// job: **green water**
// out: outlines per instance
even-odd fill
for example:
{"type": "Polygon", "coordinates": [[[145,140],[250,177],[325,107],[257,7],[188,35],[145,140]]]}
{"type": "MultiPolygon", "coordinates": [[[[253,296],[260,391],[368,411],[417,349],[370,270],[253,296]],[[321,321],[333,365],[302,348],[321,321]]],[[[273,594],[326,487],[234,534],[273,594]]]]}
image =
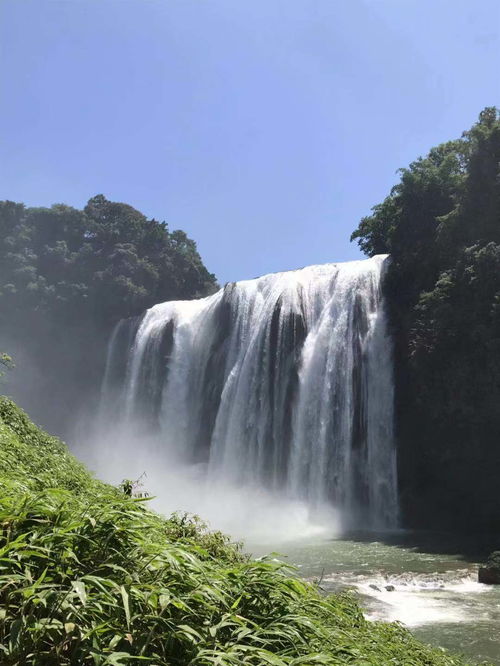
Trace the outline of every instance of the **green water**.
{"type": "MultiPolygon", "coordinates": [[[[430,535],[386,534],[382,535],[358,533],[335,539],[325,537],[286,543],[279,546],[280,557],[298,567],[300,574],[307,579],[320,581],[320,587],[328,593],[348,588],[356,591],[367,616],[372,619],[402,621],[421,640],[463,654],[477,662],[486,661],[500,666],[500,587],[482,585],[477,582],[477,550],[474,543],[469,544],[472,555],[459,554],[464,547],[430,535]]],[[[252,547],[254,553],[259,554],[270,551],[268,547],[252,547]]]]}

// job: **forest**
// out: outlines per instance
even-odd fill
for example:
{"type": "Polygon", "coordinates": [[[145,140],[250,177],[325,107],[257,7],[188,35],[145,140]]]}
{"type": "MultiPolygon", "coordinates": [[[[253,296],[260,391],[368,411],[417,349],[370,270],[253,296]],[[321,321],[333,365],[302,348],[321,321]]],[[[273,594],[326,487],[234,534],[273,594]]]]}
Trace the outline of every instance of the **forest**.
{"type": "Polygon", "coordinates": [[[102,195],[96,195],[80,210],[59,203],[49,208],[33,208],[9,201],[0,202],[0,325],[2,347],[14,357],[17,368],[10,378],[17,394],[35,418],[60,435],[68,436],[75,410],[82,402],[94,406],[102,375],[109,336],[118,320],[138,315],[153,304],[170,299],[191,299],[211,293],[217,287],[215,277],[205,267],[193,241],[181,230],[170,231],[166,224],[146,217],[129,205],[109,201],[102,195]]]}

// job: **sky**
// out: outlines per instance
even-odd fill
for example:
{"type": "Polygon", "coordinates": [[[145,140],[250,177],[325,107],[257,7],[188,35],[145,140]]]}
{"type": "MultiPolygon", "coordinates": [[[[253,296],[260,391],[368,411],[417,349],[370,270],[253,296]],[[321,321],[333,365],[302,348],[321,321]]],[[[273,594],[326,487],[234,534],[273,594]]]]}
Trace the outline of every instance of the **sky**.
{"type": "Polygon", "coordinates": [[[359,249],[348,239],[358,223],[398,180],[397,171],[438,143],[455,138],[471,126],[484,106],[500,105],[500,2],[496,0],[0,0],[0,198],[44,207],[60,202],[82,208],[90,197],[102,192],[110,200],[127,202],[150,217],[166,221],[171,229],[183,228],[195,241],[206,265],[222,283],[312,264],[359,259],[359,249]]]}

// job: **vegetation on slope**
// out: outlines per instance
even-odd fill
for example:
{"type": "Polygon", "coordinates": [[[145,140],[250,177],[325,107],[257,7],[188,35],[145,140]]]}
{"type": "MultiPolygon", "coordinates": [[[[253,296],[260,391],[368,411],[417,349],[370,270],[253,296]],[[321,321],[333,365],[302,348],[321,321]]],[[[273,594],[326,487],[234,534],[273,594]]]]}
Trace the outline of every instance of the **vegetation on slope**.
{"type": "Polygon", "coordinates": [[[390,252],[392,260],[385,287],[396,343],[397,386],[396,390],[401,489],[406,519],[410,524],[428,527],[433,519],[435,527],[496,531],[500,530],[500,497],[497,484],[500,467],[500,311],[500,114],[495,108],[487,108],[481,114],[478,122],[458,140],[442,144],[401,171],[401,179],[384,201],[374,207],[372,215],[363,219],[353,236],[368,255],[390,252]]]}
{"type": "Polygon", "coordinates": [[[9,399],[0,399],[0,662],[6,666],[152,664],[158,665],[291,665],[333,664],[424,666],[449,666],[464,663],[418,642],[401,625],[367,622],[350,596],[321,597],[314,586],[298,580],[281,564],[273,559],[249,560],[221,534],[208,532],[198,521],[177,515],[167,520],[146,509],[143,501],[128,497],[116,489],[94,480],[84,467],[68,454],[63,444],[38,429],[9,399]]]}
{"type": "Polygon", "coordinates": [[[108,201],[102,194],[91,198],[82,211],[59,203],[49,208],[27,208],[23,204],[6,201],[0,202],[0,298],[2,309],[9,308],[12,313],[30,308],[49,314],[65,324],[75,319],[80,320],[89,317],[112,321],[138,314],[155,303],[174,298],[191,298],[205,293],[216,281],[204,266],[196,249],[196,244],[180,230],[170,232],[166,224],[146,217],[130,205],[108,201]]]}
{"type": "Polygon", "coordinates": [[[107,342],[114,326],[120,319],[138,315],[153,304],[172,299],[189,299],[205,295],[216,288],[215,277],[206,270],[194,242],[181,230],[170,231],[165,223],[149,219],[128,204],[108,201],[102,194],[92,198],[82,210],[59,204],[46,208],[32,208],[9,201],[0,201],[0,346],[11,351],[18,363],[18,369],[12,380],[11,389],[19,400],[56,432],[65,432],[65,415],[73,417],[80,403],[88,403],[102,376],[107,342]]]}

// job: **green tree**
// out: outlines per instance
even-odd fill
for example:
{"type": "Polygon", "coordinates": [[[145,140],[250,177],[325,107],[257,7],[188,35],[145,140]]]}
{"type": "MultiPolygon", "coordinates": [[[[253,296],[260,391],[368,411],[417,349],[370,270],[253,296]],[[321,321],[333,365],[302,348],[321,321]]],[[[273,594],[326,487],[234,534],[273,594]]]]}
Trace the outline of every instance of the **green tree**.
{"type": "Polygon", "coordinates": [[[500,115],[496,108],[487,108],[480,114],[478,122],[459,139],[439,146],[401,172],[401,179],[384,202],[374,207],[372,215],[364,218],[352,237],[368,255],[389,251],[392,259],[385,285],[386,298],[395,339],[397,431],[399,441],[401,486],[407,520],[423,525],[434,519],[438,525],[498,530],[500,526],[500,498],[497,491],[497,480],[500,467],[500,310],[500,115]]]}

